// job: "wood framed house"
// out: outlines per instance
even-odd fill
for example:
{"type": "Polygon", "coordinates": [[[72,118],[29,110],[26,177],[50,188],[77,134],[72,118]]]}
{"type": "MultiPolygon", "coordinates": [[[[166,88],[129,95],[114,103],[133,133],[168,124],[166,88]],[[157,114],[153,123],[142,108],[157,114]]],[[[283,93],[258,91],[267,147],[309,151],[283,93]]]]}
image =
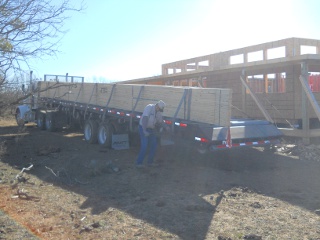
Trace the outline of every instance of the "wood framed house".
{"type": "Polygon", "coordinates": [[[320,40],[297,38],[290,38],[223,52],[162,64],[162,75],[155,77],[130,80],[121,83],[131,83],[165,85],[192,86],[215,88],[227,88],[232,89],[232,117],[241,118],[266,119],[275,123],[287,136],[302,137],[307,143],[311,137],[320,137],[320,109],[319,105],[320,99],[320,40]]]}

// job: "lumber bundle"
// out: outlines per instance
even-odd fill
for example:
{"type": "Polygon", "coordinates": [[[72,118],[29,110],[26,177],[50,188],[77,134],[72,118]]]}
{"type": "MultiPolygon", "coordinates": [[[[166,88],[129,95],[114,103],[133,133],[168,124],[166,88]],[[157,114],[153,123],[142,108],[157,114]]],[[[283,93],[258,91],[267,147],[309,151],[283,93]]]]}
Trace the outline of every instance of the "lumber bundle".
{"type": "Polygon", "coordinates": [[[142,112],[145,106],[151,103],[155,103],[159,100],[163,100],[166,104],[163,116],[190,121],[226,126],[230,124],[232,89],[203,88],[147,85],[129,84],[115,84],[93,83],[60,83],[48,81],[40,81],[38,84],[40,90],[39,97],[53,98],[78,103],[93,105],[102,107],[113,108],[132,111],[142,112]]]}

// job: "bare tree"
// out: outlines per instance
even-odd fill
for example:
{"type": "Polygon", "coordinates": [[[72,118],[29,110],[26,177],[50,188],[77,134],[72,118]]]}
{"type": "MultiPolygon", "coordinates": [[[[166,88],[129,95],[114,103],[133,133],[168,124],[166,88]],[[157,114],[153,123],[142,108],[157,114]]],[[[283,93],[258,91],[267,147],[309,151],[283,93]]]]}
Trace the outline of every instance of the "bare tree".
{"type": "Polygon", "coordinates": [[[55,55],[58,51],[57,47],[59,42],[67,31],[62,28],[71,11],[80,11],[84,8],[82,3],[78,8],[71,6],[70,0],[53,1],[47,0],[0,0],[0,70],[2,75],[0,85],[6,81],[9,73],[16,71],[20,71],[22,65],[28,66],[28,60],[45,56],[50,56],[55,55]],[[55,5],[53,3],[60,3],[55,5]]]}
{"type": "Polygon", "coordinates": [[[74,11],[79,12],[85,8],[82,1],[79,6],[72,6],[70,0],[58,0],[54,1],[48,0],[0,0],[0,89],[9,84],[14,79],[29,67],[28,62],[32,59],[40,59],[46,56],[54,56],[58,51],[58,45],[61,38],[65,35],[66,31],[63,27],[65,22],[70,16],[69,14],[74,11]]]}

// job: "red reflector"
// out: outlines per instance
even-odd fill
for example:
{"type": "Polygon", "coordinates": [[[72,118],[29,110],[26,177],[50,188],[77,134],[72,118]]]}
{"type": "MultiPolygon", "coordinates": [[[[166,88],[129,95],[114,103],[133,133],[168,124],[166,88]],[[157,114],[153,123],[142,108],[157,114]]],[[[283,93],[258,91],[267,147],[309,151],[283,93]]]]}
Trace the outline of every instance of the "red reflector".
{"type": "Polygon", "coordinates": [[[225,148],[227,146],[225,145],[218,145],[217,148],[225,148]]]}

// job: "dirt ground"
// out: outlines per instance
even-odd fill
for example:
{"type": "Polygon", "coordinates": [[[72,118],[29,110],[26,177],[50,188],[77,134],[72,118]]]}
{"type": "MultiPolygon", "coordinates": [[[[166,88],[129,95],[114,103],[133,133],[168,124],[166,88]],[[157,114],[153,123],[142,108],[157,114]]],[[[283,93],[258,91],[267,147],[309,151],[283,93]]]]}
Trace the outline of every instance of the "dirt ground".
{"type": "Polygon", "coordinates": [[[32,124],[20,130],[11,119],[0,119],[0,239],[191,239],[217,239],[221,240],[248,239],[320,239],[320,161],[306,161],[294,156],[277,153],[267,153],[258,148],[254,148],[214,153],[207,156],[200,156],[192,152],[190,146],[177,148],[165,146],[160,148],[157,154],[157,160],[160,166],[156,168],[135,169],[134,162],[139,149],[119,150],[104,149],[97,145],[91,145],[86,143],[81,132],[66,131],[53,133],[39,130],[32,124]]]}

